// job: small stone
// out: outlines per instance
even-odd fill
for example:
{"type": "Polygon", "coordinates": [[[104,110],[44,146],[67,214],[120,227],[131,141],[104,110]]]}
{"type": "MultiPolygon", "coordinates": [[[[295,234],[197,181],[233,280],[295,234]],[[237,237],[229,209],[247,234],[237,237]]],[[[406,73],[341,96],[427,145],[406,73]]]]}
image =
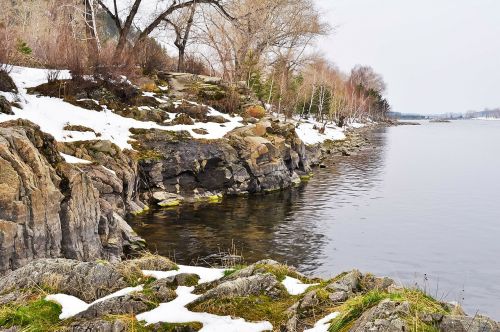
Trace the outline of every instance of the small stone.
{"type": "Polygon", "coordinates": [[[195,128],[191,130],[193,131],[193,132],[200,135],[206,135],[210,133],[205,129],[201,128],[195,128]]]}
{"type": "Polygon", "coordinates": [[[346,301],[348,299],[348,295],[347,292],[343,291],[338,291],[329,295],[329,298],[332,302],[337,303],[346,301]]]}
{"type": "Polygon", "coordinates": [[[10,104],[6,99],[5,97],[0,95],[0,113],[1,113],[9,115],[14,115],[14,113],[10,104]]]}

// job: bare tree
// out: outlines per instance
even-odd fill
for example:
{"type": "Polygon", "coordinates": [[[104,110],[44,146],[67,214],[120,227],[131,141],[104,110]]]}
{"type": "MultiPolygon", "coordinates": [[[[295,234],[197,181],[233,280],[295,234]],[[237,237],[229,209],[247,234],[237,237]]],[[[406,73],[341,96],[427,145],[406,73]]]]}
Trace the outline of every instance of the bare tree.
{"type": "Polygon", "coordinates": [[[178,50],[178,58],[177,71],[181,72],[185,70],[185,53],[187,44],[189,40],[191,31],[194,23],[194,18],[196,11],[196,2],[194,2],[186,13],[182,12],[178,17],[174,19],[166,18],[165,21],[174,28],[175,38],[174,44],[178,50]]]}
{"type": "Polygon", "coordinates": [[[221,0],[193,0],[177,1],[179,0],[164,1],[154,0],[157,5],[158,12],[154,14],[151,19],[147,21],[144,27],[138,28],[136,33],[137,37],[132,40],[132,33],[134,21],[138,13],[142,0],[135,0],[130,8],[126,10],[127,15],[123,23],[120,17],[120,12],[117,0],[98,0],[100,5],[113,21],[119,32],[119,36],[114,55],[115,59],[120,59],[124,49],[128,42],[130,42],[134,50],[156,29],[173,13],[179,10],[190,7],[196,4],[208,4],[216,7],[219,12],[223,13],[227,18],[232,19],[231,15],[225,10],[221,0]],[[113,7],[109,5],[110,1],[113,7]]]}

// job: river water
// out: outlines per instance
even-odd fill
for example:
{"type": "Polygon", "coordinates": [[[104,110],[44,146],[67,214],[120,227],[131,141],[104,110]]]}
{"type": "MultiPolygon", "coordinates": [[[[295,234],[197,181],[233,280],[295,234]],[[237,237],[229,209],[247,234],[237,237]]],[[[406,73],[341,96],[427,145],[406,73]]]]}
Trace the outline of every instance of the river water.
{"type": "Polygon", "coordinates": [[[198,258],[234,247],[249,263],[264,258],[272,258],[295,266],[305,273],[327,277],[355,268],[379,275],[386,275],[407,286],[417,285],[439,299],[460,302],[469,314],[484,313],[500,320],[500,121],[471,120],[448,123],[424,123],[420,126],[405,126],[380,129],[373,133],[372,147],[354,156],[338,158],[326,163],[328,168],[315,170],[315,176],[304,186],[279,193],[241,198],[226,198],[222,203],[208,206],[184,206],[173,209],[152,212],[134,219],[132,223],[137,232],[147,240],[151,249],[185,263],[195,263],[198,258]]]}

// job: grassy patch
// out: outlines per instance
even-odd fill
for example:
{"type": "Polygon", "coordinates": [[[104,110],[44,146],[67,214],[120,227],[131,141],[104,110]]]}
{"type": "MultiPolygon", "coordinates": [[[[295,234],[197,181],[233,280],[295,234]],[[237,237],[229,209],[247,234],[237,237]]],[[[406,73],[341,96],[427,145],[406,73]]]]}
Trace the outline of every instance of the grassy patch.
{"type": "Polygon", "coordinates": [[[260,272],[267,272],[273,274],[281,282],[288,276],[298,279],[304,283],[308,283],[312,280],[305,278],[299,274],[290,267],[286,265],[282,264],[277,265],[257,264],[255,269],[260,272]]]}
{"type": "Polygon", "coordinates": [[[0,308],[0,327],[5,328],[16,326],[22,327],[24,331],[40,332],[47,331],[60,331],[62,325],[59,317],[62,309],[60,305],[53,302],[43,300],[40,296],[38,298],[28,303],[20,305],[7,305],[0,308]]]}
{"type": "Polygon", "coordinates": [[[348,331],[356,321],[364,312],[377,305],[382,301],[386,299],[401,302],[408,302],[410,305],[410,314],[406,317],[401,317],[405,320],[412,331],[436,331],[435,327],[425,323],[420,320],[420,314],[434,314],[432,313],[446,314],[448,311],[443,305],[431,297],[419,290],[411,289],[404,289],[399,292],[392,293],[383,292],[376,290],[367,293],[350,299],[338,308],[337,308],[342,314],[332,321],[329,332],[339,332],[348,331]]]}
{"type": "Polygon", "coordinates": [[[236,266],[232,266],[230,269],[226,269],[224,272],[224,277],[227,277],[233,274],[238,271],[247,267],[247,265],[234,265],[236,266]]]}
{"type": "Polygon", "coordinates": [[[297,301],[297,297],[291,296],[281,299],[273,299],[265,295],[256,296],[240,297],[220,299],[213,299],[199,304],[189,309],[198,312],[206,312],[222,316],[229,315],[235,317],[241,317],[248,321],[268,321],[277,329],[283,324],[287,322],[289,318],[285,311],[297,301]]]}

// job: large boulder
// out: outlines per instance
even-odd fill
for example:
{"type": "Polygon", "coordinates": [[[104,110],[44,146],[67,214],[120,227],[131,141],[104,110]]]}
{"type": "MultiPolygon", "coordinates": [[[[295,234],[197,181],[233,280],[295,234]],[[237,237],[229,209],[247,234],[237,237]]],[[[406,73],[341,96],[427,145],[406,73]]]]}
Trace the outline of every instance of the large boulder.
{"type": "MultiPolygon", "coordinates": [[[[139,172],[144,175],[141,185],[147,199],[153,199],[155,193],[179,195],[187,199],[220,194],[241,194],[273,191],[283,189],[300,182],[300,176],[308,173],[312,170],[305,144],[299,139],[292,124],[282,123],[268,119],[264,119],[260,122],[235,129],[227,134],[224,139],[214,140],[194,139],[186,132],[171,132],[159,130],[133,130],[134,146],[139,155],[139,172]]],[[[155,199],[161,204],[166,200],[155,199]]]]}
{"type": "Polygon", "coordinates": [[[445,332],[500,332],[500,324],[490,319],[490,318],[479,315],[474,317],[466,316],[444,316],[439,325],[440,331],[445,332]]]}
{"type": "Polygon", "coordinates": [[[127,315],[132,316],[141,313],[150,309],[149,299],[144,294],[130,294],[124,296],[116,297],[93,304],[86,310],[76,315],[74,319],[93,319],[110,315],[127,315]]]}
{"type": "MultiPolygon", "coordinates": [[[[40,131],[39,127],[25,119],[0,123],[0,275],[20,267],[35,259],[63,257],[87,261],[102,258],[118,262],[124,255],[124,247],[135,245],[139,248],[145,244],[132,230],[122,218],[129,209],[124,206],[133,204],[137,179],[133,176],[126,181],[114,180],[125,188],[115,195],[102,196],[94,173],[88,172],[80,165],[66,164],[60,155],[53,137],[40,131]]],[[[115,161],[113,165],[122,165],[115,161]]],[[[93,167],[103,167],[97,164],[93,167]]]]}
{"type": "Polygon", "coordinates": [[[81,262],[73,260],[63,259],[42,259],[33,261],[26,265],[8,274],[0,279],[0,294],[35,287],[50,288],[56,292],[63,293],[75,296],[87,302],[91,302],[124,288],[129,286],[130,281],[134,279],[137,280],[142,277],[142,273],[138,268],[133,269],[121,265],[121,263],[116,264],[93,262],[81,262]]]}
{"type": "Polygon", "coordinates": [[[358,319],[350,330],[354,332],[382,331],[387,332],[403,332],[409,329],[404,319],[406,317],[410,314],[410,304],[407,302],[399,302],[388,300],[384,300],[374,307],[367,311],[358,319]]]}
{"type": "Polygon", "coordinates": [[[213,299],[218,299],[239,297],[252,296],[265,295],[277,298],[287,294],[287,293],[283,285],[279,282],[275,276],[269,273],[264,274],[259,274],[247,277],[238,278],[234,280],[227,281],[220,284],[216,287],[208,291],[196,300],[193,304],[194,305],[213,299]]]}
{"type": "Polygon", "coordinates": [[[51,164],[61,161],[54,144],[54,140],[51,136],[41,133],[36,126],[17,126],[9,127],[9,123],[2,123],[0,127],[0,274],[18,268],[36,258],[59,257],[62,253],[62,233],[60,216],[61,206],[64,196],[59,189],[61,179],[51,164]]]}

